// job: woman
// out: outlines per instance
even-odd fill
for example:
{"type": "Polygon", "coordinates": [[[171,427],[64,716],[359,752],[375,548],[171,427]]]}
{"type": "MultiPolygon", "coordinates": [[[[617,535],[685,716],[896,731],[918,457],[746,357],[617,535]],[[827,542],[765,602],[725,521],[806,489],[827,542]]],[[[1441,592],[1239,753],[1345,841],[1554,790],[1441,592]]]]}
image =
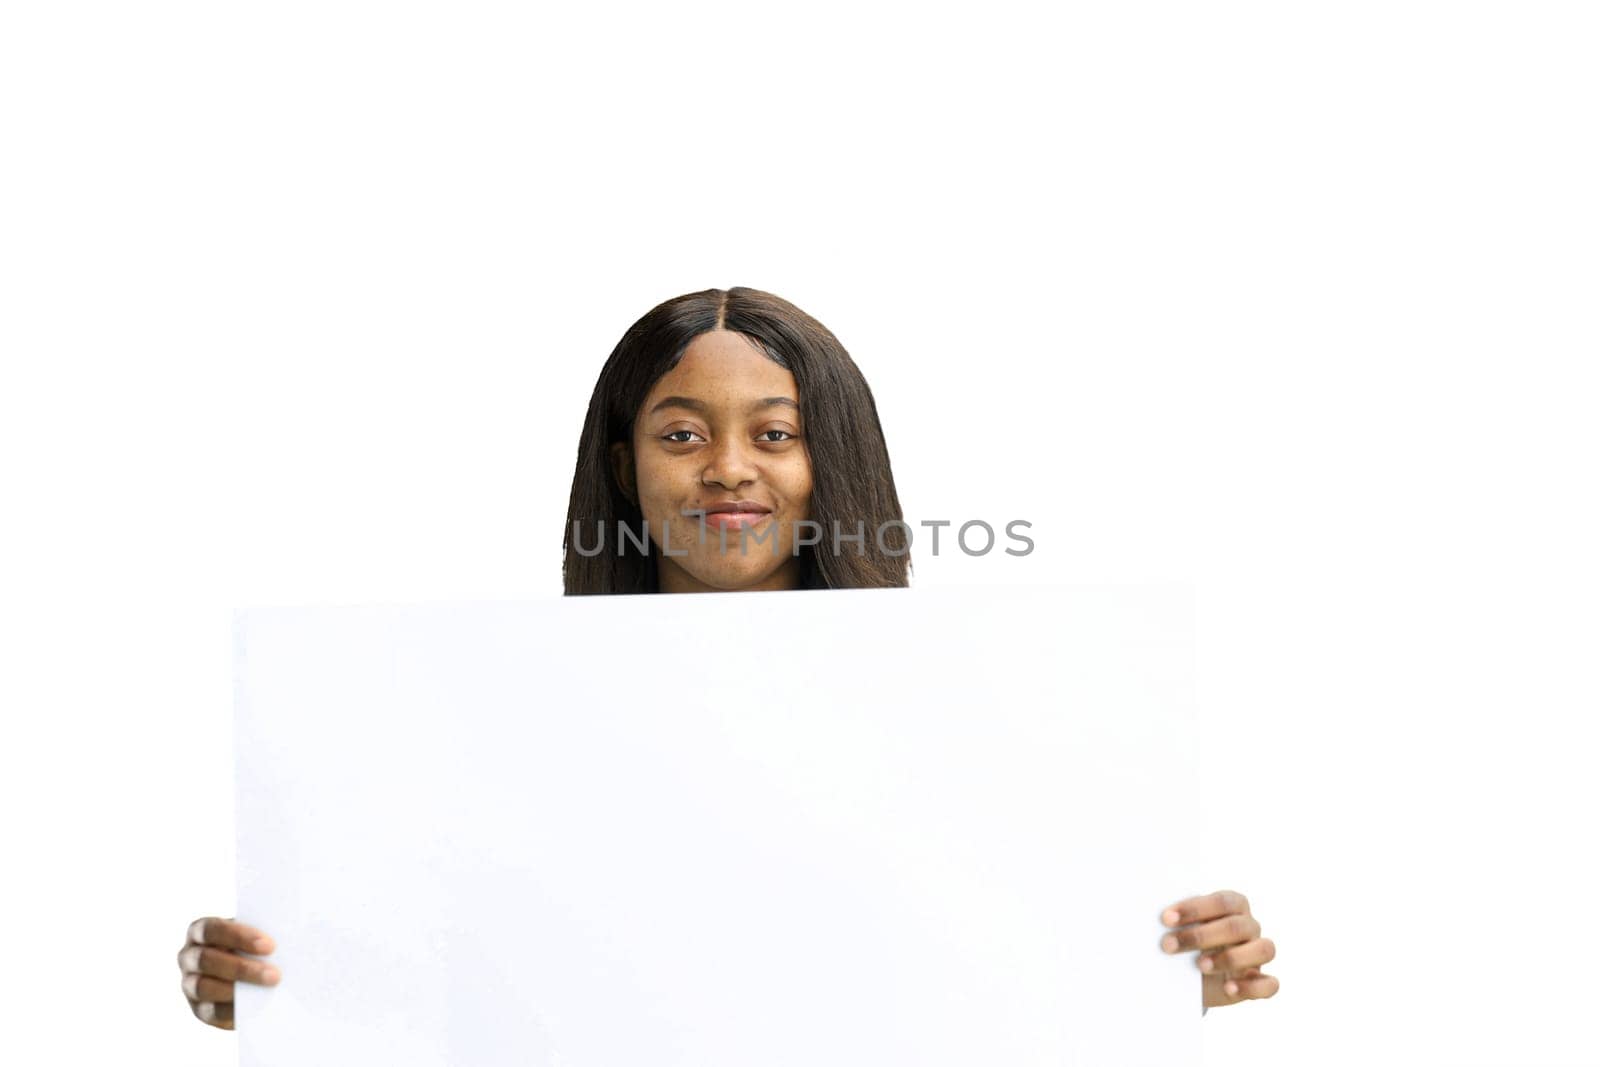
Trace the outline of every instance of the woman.
{"type": "MultiPolygon", "coordinates": [[[[775,294],[737,287],[689,293],[658,305],[627,330],[600,372],[582,429],[565,530],[564,590],[567,595],[907,586],[910,547],[871,390],[842,345],[823,325],[775,294]]],[[[1197,950],[1205,1008],[1274,996],[1279,982],[1259,969],[1276,954],[1240,893],[1223,891],[1181,901],[1162,911],[1164,952],[1197,950]]],[[[260,958],[276,948],[263,931],[218,917],[193,922],[178,958],[185,995],[198,1019],[232,1030],[234,982],[278,983],[278,969],[260,958]]]]}
{"type": "Polygon", "coordinates": [[[902,515],[872,394],[844,348],[827,329],[785,300],[761,291],[738,288],[688,294],[657,306],[626,332],[600,373],[582,430],[568,513],[564,575],[566,594],[907,586],[909,561],[902,515]],[[808,520],[828,544],[834,528],[866,531],[858,551],[820,551],[796,537],[796,523],[808,520]],[[649,527],[648,556],[631,549],[617,523],[627,530],[649,527]],[[716,510],[741,504],[758,510],[741,513],[716,510]],[[742,536],[748,551],[735,550],[742,536]]]}

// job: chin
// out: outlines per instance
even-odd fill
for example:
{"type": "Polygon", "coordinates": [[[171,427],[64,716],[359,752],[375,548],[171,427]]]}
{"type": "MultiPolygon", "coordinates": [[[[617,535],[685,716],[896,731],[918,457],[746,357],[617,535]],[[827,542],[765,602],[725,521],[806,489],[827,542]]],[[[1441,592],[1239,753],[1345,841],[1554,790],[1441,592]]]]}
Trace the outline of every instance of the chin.
{"type": "Polygon", "coordinates": [[[755,585],[772,577],[771,573],[757,572],[748,574],[738,573],[714,573],[702,578],[705,583],[717,589],[725,591],[735,591],[755,585]]]}
{"type": "Polygon", "coordinates": [[[741,568],[734,566],[712,565],[697,568],[690,573],[701,582],[716,589],[726,591],[734,591],[758,584],[773,577],[779,568],[741,568]]]}

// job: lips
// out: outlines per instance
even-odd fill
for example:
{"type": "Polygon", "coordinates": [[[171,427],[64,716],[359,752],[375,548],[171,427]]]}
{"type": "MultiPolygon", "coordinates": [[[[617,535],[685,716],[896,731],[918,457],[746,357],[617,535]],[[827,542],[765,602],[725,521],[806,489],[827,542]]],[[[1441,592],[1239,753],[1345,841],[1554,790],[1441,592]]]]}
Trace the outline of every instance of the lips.
{"type": "Polygon", "coordinates": [[[708,516],[714,514],[765,514],[770,513],[772,509],[753,501],[741,500],[742,501],[726,502],[708,505],[703,509],[708,516]]]}
{"type": "Polygon", "coordinates": [[[772,509],[757,502],[746,500],[707,504],[704,509],[704,521],[706,525],[721,529],[736,529],[752,527],[760,523],[770,516],[772,509]]]}

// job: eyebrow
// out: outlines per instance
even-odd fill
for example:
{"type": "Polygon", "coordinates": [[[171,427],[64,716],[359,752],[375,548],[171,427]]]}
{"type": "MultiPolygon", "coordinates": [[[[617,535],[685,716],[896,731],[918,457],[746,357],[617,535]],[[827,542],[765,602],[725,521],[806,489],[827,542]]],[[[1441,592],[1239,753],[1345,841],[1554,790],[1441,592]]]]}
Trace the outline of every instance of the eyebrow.
{"type": "MultiPolygon", "coordinates": [[[[679,407],[705,414],[709,408],[704,402],[694,398],[682,396],[667,396],[653,406],[646,415],[652,415],[658,411],[670,407],[679,407]]],[[[745,412],[752,413],[764,408],[775,406],[787,406],[798,410],[797,401],[787,397],[767,397],[749,404],[745,412]]]]}

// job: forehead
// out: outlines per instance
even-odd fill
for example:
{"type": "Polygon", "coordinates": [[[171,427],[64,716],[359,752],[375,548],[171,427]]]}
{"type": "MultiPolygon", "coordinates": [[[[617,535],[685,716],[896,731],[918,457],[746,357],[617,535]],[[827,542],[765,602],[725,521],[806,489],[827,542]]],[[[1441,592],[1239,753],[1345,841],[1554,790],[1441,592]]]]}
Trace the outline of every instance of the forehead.
{"type": "Polygon", "coordinates": [[[658,398],[669,395],[693,396],[711,403],[746,399],[755,396],[785,396],[798,401],[797,387],[792,373],[771,360],[748,337],[731,331],[718,330],[701,334],[692,341],[675,367],[655,383],[646,399],[645,410],[658,398]]]}

